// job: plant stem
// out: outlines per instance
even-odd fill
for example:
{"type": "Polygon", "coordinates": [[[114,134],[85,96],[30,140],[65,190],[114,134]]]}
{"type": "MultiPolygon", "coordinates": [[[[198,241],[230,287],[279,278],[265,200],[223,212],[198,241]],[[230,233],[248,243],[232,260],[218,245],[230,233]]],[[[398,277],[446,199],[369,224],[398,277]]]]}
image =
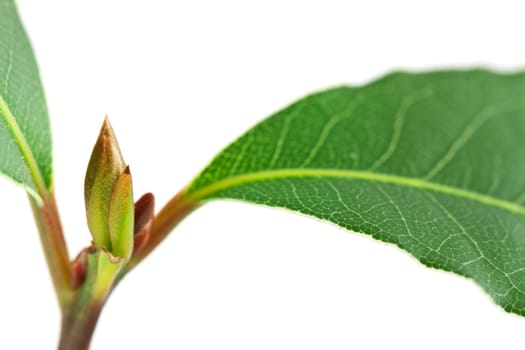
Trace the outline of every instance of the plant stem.
{"type": "Polygon", "coordinates": [[[150,232],[150,235],[146,245],[135,254],[128,263],[126,267],[126,272],[128,272],[132,269],[154,250],[167,236],[180,222],[194,210],[200,206],[200,204],[189,201],[185,194],[185,189],[183,189],[168,202],[159,212],[154,218],[150,232]]]}
{"type": "Polygon", "coordinates": [[[59,350],[83,350],[88,349],[99,317],[103,307],[107,299],[114,287],[117,277],[120,273],[126,261],[122,258],[115,257],[105,249],[99,250],[94,249],[88,253],[87,262],[87,273],[85,283],[75,292],[75,298],[63,315],[61,336],[59,344],[59,350]]]}
{"type": "Polygon", "coordinates": [[[89,271],[86,280],[81,288],[74,293],[74,300],[69,302],[63,312],[62,330],[59,345],[59,350],[88,350],[90,343],[99,317],[107,298],[121,278],[155,249],[166,237],[168,233],[190,213],[200,205],[188,200],[183,190],[174,197],[165,205],[154,219],[148,240],[145,246],[135,254],[127,264],[122,263],[123,270],[118,265],[117,261],[112,269],[109,265],[101,265],[101,260],[95,261],[95,257],[100,253],[90,254],[88,266],[89,271]],[[102,274],[106,272],[106,277],[102,274]]]}
{"type": "Polygon", "coordinates": [[[88,303],[84,304],[80,304],[77,308],[73,307],[73,312],[70,312],[63,317],[61,334],[58,349],[61,350],[88,350],[96,325],[104,304],[104,301],[96,300],[92,300],[88,303]]]}
{"type": "Polygon", "coordinates": [[[56,203],[53,192],[50,192],[43,200],[40,205],[30,196],[29,198],[43,248],[49,271],[51,275],[56,294],[62,311],[64,313],[72,297],[71,278],[71,269],[69,256],[56,203]]]}

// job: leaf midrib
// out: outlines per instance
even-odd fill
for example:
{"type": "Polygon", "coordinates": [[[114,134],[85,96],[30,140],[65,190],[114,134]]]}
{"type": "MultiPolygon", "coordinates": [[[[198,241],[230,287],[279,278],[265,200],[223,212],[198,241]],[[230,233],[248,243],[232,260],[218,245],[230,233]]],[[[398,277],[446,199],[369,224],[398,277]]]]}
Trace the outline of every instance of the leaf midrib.
{"type": "Polygon", "coordinates": [[[6,123],[7,127],[16,141],[21,153],[25,160],[37,189],[39,193],[34,193],[34,190],[26,186],[26,190],[32,194],[34,198],[40,199],[46,192],[46,188],[44,180],[37,162],[25,137],[8,105],[0,94],[0,111],[6,123]]]}
{"type": "Polygon", "coordinates": [[[467,199],[487,205],[506,210],[513,213],[525,215],[525,207],[512,202],[471,191],[429,181],[419,178],[414,178],[382,173],[376,173],[368,171],[316,168],[308,169],[283,169],[253,172],[246,174],[229,177],[203,187],[193,192],[187,193],[186,201],[195,203],[204,201],[212,195],[221,191],[237,186],[252,183],[288,178],[304,178],[309,177],[313,178],[317,177],[324,178],[338,178],[395,184],[412,188],[428,190],[467,199]]]}

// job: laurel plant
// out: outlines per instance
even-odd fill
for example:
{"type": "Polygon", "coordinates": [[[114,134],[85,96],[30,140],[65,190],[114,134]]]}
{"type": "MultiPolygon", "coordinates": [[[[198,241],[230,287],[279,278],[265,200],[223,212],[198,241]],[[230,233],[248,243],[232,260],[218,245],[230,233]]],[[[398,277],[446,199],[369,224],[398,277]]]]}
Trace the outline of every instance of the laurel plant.
{"type": "Polygon", "coordinates": [[[134,195],[132,174],[109,121],[105,117],[88,163],[84,183],[86,226],[91,234],[91,244],[72,258],[68,251],[54,194],[51,133],[46,104],[35,58],[12,0],[0,0],[0,174],[27,191],[62,315],[62,331],[59,349],[87,349],[102,309],[119,282],[150,254],[186,216],[212,200],[231,199],[298,212],[397,246],[430,267],[449,271],[473,280],[505,311],[525,316],[525,164],[522,160],[525,149],[525,73],[501,74],[484,70],[440,71],[421,73],[393,73],[363,86],[334,88],[307,96],[264,120],[226,147],[198,174],[156,213],[154,194],[134,195]]]}

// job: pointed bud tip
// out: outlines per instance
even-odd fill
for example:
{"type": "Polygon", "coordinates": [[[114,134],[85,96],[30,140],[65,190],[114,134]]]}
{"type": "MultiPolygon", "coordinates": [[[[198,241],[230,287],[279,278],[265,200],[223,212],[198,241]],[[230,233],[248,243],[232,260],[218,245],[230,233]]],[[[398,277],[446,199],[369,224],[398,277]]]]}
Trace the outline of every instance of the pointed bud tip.
{"type": "Polygon", "coordinates": [[[100,131],[100,137],[106,137],[110,139],[114,142],[116,142],[116,139],[114,131],[112,126],[107,115],[106,115],[103,121],[100,131]]]}
{"type": "Polygon", "coordinates": [[[136,210],[140,210],[142,211],[145,210],[141,208],[149,208],[154,207],[155,201],[155,196],[150,192],[144,194],[136,201],[135,206],[136,210]]]}

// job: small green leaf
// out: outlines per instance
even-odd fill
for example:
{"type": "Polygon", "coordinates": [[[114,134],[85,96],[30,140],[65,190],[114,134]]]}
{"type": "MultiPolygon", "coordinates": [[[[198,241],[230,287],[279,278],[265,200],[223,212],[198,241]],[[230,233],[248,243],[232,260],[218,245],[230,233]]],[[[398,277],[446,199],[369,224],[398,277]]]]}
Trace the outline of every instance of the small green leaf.
{"type": "Polygon", "coordinates": [[[123,173],[119,177],[114,187],[110,203],[109,218],[109,229],[111,244],[111,251],[114,256],[123,257],[128,260],[133,250],[134,234],[134,206],[132,184],[132,179],[128,166],[123,173]]]}
{"type": "Polygon", "coordinates": [[[363,87],[341,87],[309,96],[260,123],[220,153],[194,181],[185,193],[187,201],[196,203],[221,198],[235,199],[297,211],[399,246],[428,266],[454,272],[475,281],[500,305],[507,311],[525,316],[525,74],[498,74],[480,70],[468,71],[449,71],[418,74],[394,73],[363,87]]]}
{"type": "Polygon", "coordinates": [[[2,148],[0,154],[0,173],[21,186],[38,199],[52,187],[52,157],[51,136],[46,103],[35,58],[26,34],[18,16],[14,1],[10,0],[0,0],[0,144],[2,148]]]}

